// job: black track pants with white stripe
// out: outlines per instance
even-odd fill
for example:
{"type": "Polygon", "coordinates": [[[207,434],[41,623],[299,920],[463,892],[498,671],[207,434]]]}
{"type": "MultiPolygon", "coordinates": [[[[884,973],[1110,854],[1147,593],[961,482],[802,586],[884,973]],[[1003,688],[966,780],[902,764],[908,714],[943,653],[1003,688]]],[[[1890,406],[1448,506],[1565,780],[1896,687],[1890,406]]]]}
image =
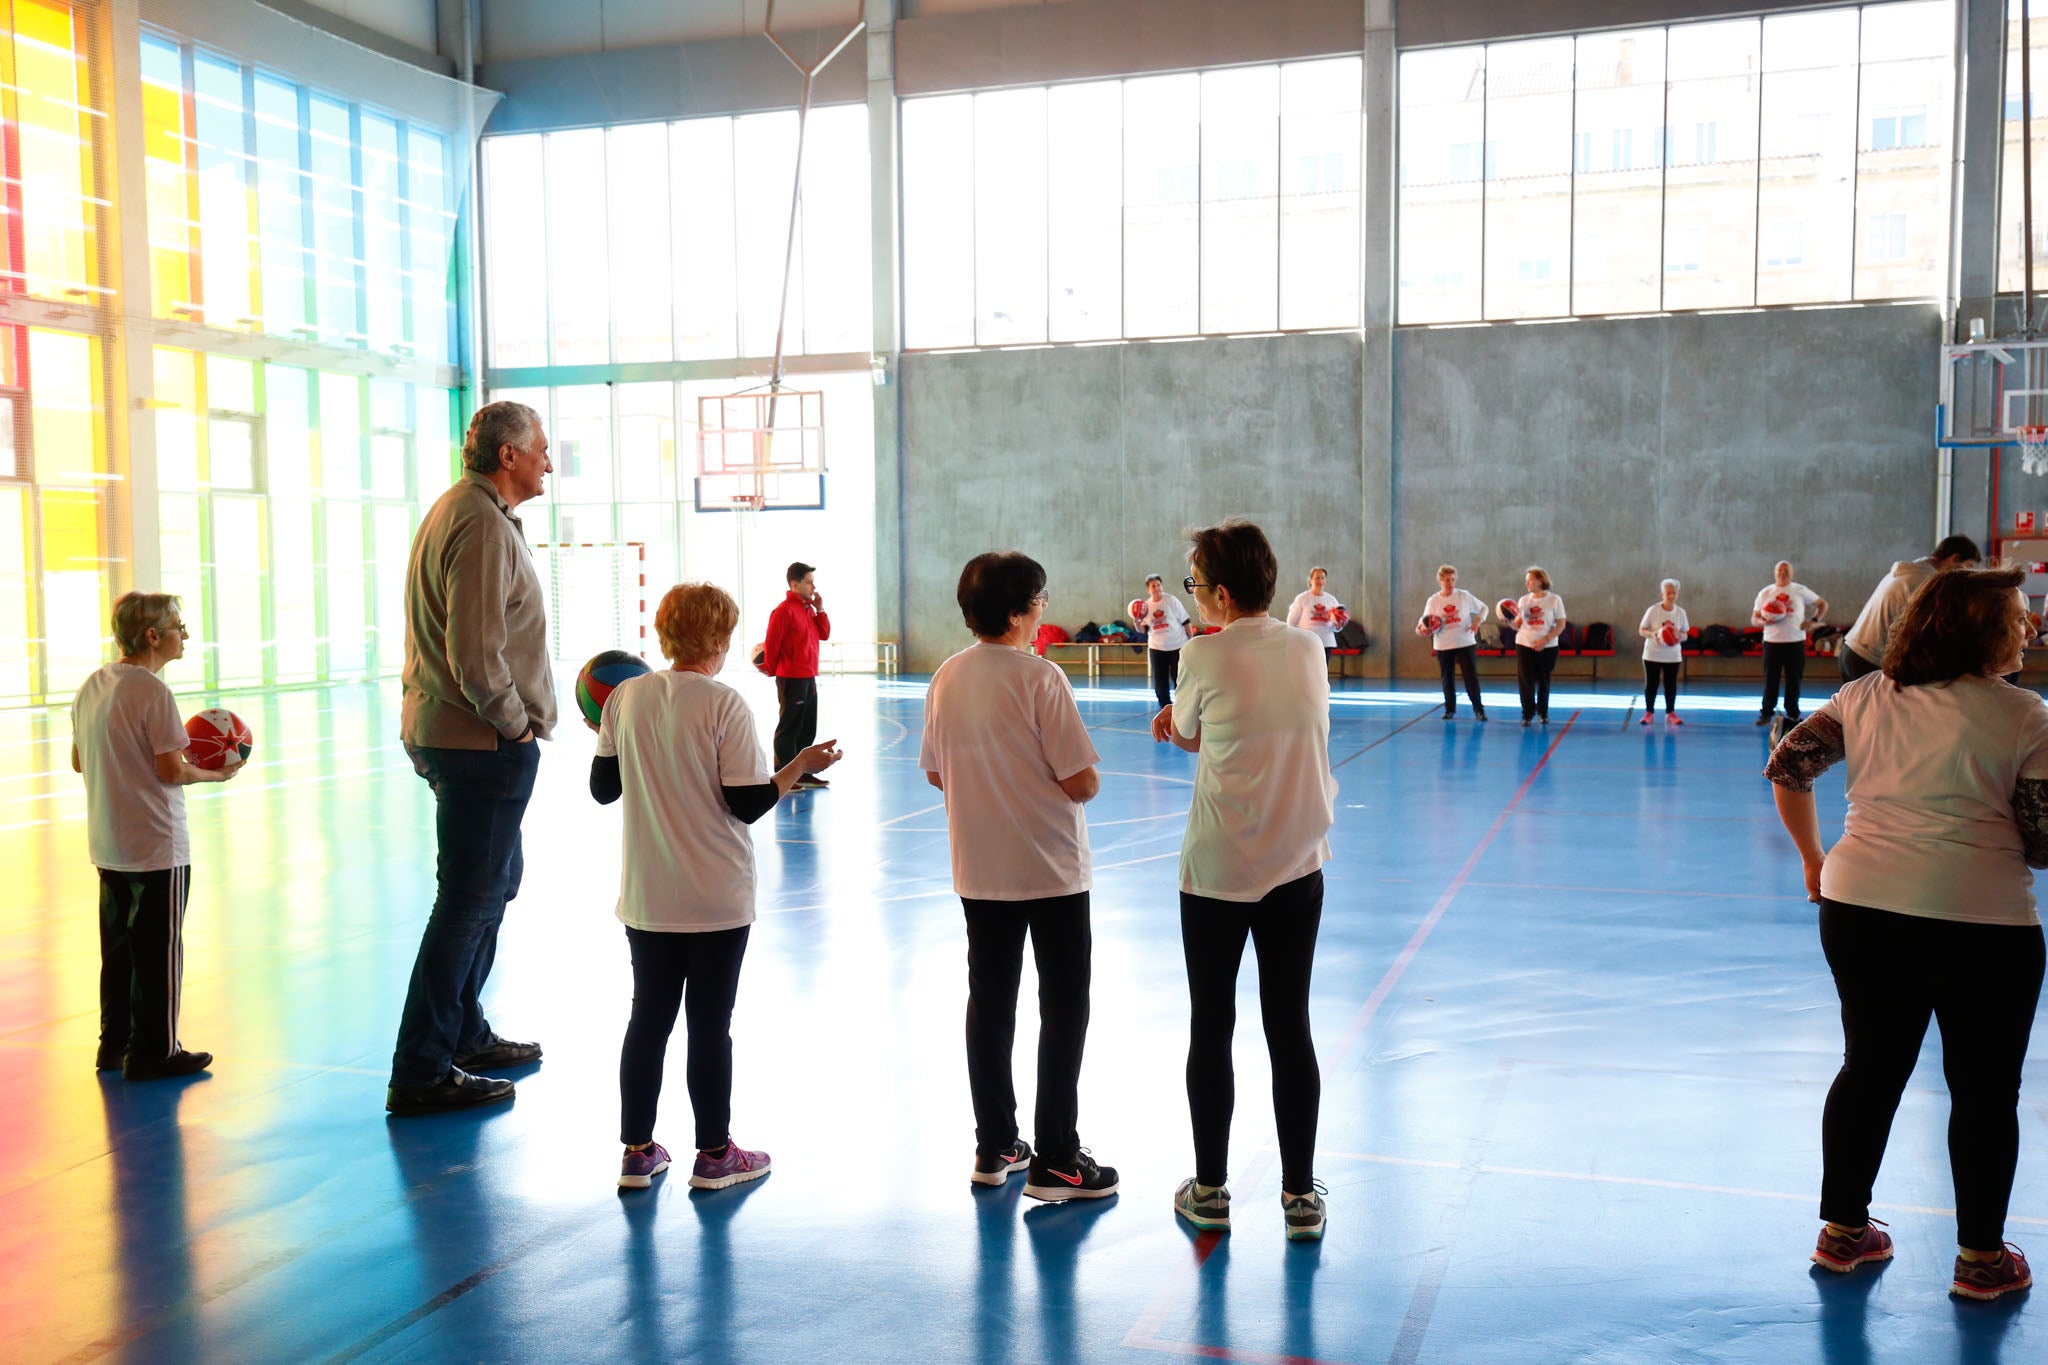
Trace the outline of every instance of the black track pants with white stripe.
{"type": "Polygon", "coordinates": [[[167,1059],[179,1049],[178,1028],[183,960],[182,927],[189,887],[190,865],[148,872],[128,872],[100,869],[101,1017],[100,1053],[108,1057],[124,1055],[129,1064],[147,1064],[167,1059]]]}

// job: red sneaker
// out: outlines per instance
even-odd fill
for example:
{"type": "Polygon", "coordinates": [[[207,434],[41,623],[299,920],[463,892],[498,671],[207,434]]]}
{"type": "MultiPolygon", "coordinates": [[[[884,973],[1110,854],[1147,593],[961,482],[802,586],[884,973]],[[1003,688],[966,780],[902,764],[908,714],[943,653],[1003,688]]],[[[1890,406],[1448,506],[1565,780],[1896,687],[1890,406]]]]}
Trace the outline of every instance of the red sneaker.
{"type": "Polygon", "coordinates": [[[1638,723],[1643,726],[1648,726],[1652,724],[1654,717],[1652,712],[1646,710],[1638,723]]]}
{"type": "Polygon", "coordinates": [[[1674,713],[1667,712],[1666,717],[1667,724],[1675,726],[1684,724],[1684,721],[1674,713]]]}
{"type": "Polygon", "coordinates": [[[1955,1263],[1954,1279],[1950,1291],[1952,1295],[1982,1301],[1991,1301],[2009,1293],[2026,1290],[2031,1286],[2030,1268],[2019,1248],[2007,1241],[2000,1259],[1990,1262],[1970,1261],[1958,1254],[1955,1263]]]}
{"type": "MultiPolygon", "coordinates": [[[[1847,1273],[1866,1263],[1887,1260],[1893,1256],[1893,1242],[1889,1235],[1880,1229],[1886,1225],[1872,1218],[1864,1228],[1853,1234],[1838,1233],[1831,1227],[1824,1224],[1811,1260],[1825,1269],[1840,1273],[1847,1273]]],[[[1958,1271],[1959,1277],[1961,1264],[1959,1258],[1958,1271]]]]}

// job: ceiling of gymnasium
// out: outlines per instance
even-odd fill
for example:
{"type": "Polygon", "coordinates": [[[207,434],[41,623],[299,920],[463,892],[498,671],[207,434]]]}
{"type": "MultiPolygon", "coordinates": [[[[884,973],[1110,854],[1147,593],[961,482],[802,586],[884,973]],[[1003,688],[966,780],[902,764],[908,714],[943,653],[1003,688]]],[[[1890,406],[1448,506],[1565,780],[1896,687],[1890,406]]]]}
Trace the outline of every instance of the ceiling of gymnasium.
{"type": "MultiPolygon", "coordinates": [[[[762,33],[768,0],[585,0],[572,4],[559,0],[482,0],[482,35],[486,63],[755,35],[762,33]]],[[[863,12],[862,0],[776,0],[777,31],[831,29],[848,25],[863,12]]],[[[968,11],[1067,3],[1071,0],[899,0],[899,16],[910,19],[968,11]]]]}

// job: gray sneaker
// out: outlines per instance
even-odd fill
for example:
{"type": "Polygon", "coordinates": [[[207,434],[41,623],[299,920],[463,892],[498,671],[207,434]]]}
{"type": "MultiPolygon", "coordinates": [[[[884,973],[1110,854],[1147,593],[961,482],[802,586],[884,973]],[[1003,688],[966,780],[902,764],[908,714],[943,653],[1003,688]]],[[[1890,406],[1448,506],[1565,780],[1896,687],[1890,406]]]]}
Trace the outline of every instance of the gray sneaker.
{"type": "Polygon", "coordinates": [[[1219,1188],[1212,1194],[1197,1196],[1196,1181],[1190,1178],[1183,1181],[1177,1189],[1174,1202],[1175,1212],[1198,1229],[1228,1231],[1230,1227],[1230,1197],[1227,1188],[1219,1188]]]}
{"type": "Polygon", "coordinates": [[[1311,1193],[1303,1195],[1282,1194],[1283,1212],[1287,1239],[1291,1241],[1319,1240],[1323,1237],[1326,1220],[1326,1207],[1323,1197],[1328,1191],[1321,1181],[1314,1181],[1311,1193]]]}

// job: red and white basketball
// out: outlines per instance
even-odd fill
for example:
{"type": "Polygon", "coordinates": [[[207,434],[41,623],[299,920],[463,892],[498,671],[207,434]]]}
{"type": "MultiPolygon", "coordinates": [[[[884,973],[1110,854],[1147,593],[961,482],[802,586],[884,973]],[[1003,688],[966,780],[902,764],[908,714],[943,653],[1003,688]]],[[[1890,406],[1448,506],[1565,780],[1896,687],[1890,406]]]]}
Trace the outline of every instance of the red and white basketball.
{"type": "Polygon", "coordinates": [[[1340,604],[1331,613],[1330,620],[1332,625],[1338,629],[1343,629],[1350,621],[1348,609],[1340,604]]]}
{"type": "Polygon", "coordinates": [[[1661,643],[1668,646],[1678,644],[1678,637],[1674,623],[1667,621],[1660,627],[1659,636],[1661,643]]]}
{"type": "Polygon", "coordinates": [[[1146,599],[1141,598],[1130,601],[1128,608],[1128,613],[1133,620],[1142,623],[1146,618],[1148,614],[1146,599]]]}
{"type": "Polygon", "coordinates": [[[757,671],[768,677],[775,677],[774,671],[766,665],[766,656],[765,641],[754,645],[750,651],[750,661],[757,671]]]}
{"type": "Polygon", "coordinates": [[[1518,624],[1519,616],[1519,610],[1516,600],[1512,598],[1502,598],[1496,605],[1496,614],[1504,622],[1512,626],[1518,624]]]}
{"type": "Polygon", "coordinates": [[[236,714],[223,708],[210,708],[196,714],[186,722],[190,758],[194,765],[202,769],[216,770],[247,759],[252,749],[252,734],[246,723],[236,714]]]}
{"type": "Polygon", "coordinates": [[[1774,622],[1783,620],[1789,613],[1789,605],[1784,599],[1775,597],[1766,601],[1760,609],[1760,615],[1767,621],[1774,622]]]}

